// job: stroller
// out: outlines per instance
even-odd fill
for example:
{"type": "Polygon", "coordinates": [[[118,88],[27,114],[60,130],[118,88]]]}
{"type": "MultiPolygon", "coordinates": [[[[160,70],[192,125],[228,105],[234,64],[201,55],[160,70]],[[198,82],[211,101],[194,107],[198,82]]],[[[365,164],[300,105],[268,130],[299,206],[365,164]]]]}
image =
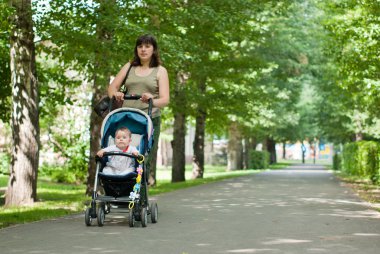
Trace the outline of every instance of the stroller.
{"type": "MultiPolygon", "coordinates": [[[[153,144],[153,128],[151,119],[152,103],[150,99],[149,104],[148,114],[138,109],[130,108],[120,108],[112,111],[107,115],[103,121],[101,131],[101,148],[104,148],[114,143],[114,139],[115,131],[120,127],[127,127],[132,133],[132,140],[131,145],[136,146],[139,152],[138,156],[131,154],[120,152],[105,152],[102,158],[96,156],[96,171],[94,187],[91,203],[91,207],[88,207],[85,212],[85,224],[91,227],[92,219],[97,218],[97,222],[99,227],[103,226],[105,221],[105,215],[111,212],[111,209],[117,209],[121,211],[128,212],[128,221],[130,227],[134,227],[136,221],[140,221],[142,227],[147,227],[149,214],[152,223],[156,223],[158,218],[158,205],[154,202],[148,202],[147,176],[149,175],[149,170],[144,162],[144,155],[148,155],[149,151],[153,144]],[[108,156],[126,156],[135,159],[136,171],[128,173],[124,175],[107,175],[102,172],[108,160],[108,156]],[[103,187],[105,195],[98,194],[98,185],[103,187]]],[[[125,95],[124,99],[131,100],[136,100],[141,98],[141,96],[135,95],[125,95]]]]}

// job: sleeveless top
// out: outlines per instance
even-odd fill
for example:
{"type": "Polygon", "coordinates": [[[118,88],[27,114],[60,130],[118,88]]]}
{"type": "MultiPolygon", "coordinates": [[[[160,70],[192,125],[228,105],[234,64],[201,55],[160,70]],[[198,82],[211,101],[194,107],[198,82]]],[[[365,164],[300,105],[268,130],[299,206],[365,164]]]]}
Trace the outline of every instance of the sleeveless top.
{"type": "MultiPolygon", "coordinates": [[[[159,96],[159,90],[158,81],[157,77],[158,67],[153,68],[150,74],[146,76],[140,76],[136,75],[135,70],[136,72],[136,66],[133,66],[130,71],[129,75],[125,83],[127,90],[127,94],[131,94],[140,95],[143,93],[148,92],[152,94],[156,100],[159,96]]],[[[142,110],[148,114],[148,109],[149,105],[139,100],[125,100],[122,107],[127,107],[136,108],[142,110]]],[[[160,109],[156,107],[152,107],[152,118],[160,116],[160,109]]]]}

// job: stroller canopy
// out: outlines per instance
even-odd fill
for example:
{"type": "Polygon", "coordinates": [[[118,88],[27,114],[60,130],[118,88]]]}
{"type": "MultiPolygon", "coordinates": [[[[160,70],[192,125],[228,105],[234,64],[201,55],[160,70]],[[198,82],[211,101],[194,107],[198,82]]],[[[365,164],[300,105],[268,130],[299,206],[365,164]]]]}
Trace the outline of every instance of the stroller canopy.
{"type": "Polygon", "coordinates": [[[110,139],[110,137],[114,138],[115,133],[118,128],[122,127],[126,127],[135,135],[139,135],[145,138],[142,138],[139,146],[141,151],[141,146],[146,138],[147,143],[143,148],[150,148],[152,141],[153,127],[152,122],[149,116],[144,112],[138,109],[132,108],[119,108],[109,113],[103,121],[101,132],[101,148],[107,147],[110,139]]]}

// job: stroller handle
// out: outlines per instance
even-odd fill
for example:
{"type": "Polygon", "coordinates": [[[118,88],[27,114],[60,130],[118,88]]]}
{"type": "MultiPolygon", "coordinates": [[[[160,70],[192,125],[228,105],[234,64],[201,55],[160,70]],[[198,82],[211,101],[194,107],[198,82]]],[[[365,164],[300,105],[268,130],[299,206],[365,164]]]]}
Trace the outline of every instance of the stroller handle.
{"type": "MultiPolygon", "coordinates": [[[[137,100],[141,99],[141,95],[133,94],[124,94],[124,100],[137,100]]],[[[150,98],[148,101],[149,106],[148,109],[148,114],[151,118],[153,103],[153,99],[150,98]]]]}
{"type": "MultiPolygon", "coordinates": [[[[142,161],[144,160],[144,156],[141,154],[135,155],[130,153],[118,152],[104,152],[103,157],[110,156],[115,156],[113,155],[120,156],[124,156],[137,159],[138,161],[142,161]]],[[[102,158],[96,155],[96,159],[99,160],[102,158]]]]}

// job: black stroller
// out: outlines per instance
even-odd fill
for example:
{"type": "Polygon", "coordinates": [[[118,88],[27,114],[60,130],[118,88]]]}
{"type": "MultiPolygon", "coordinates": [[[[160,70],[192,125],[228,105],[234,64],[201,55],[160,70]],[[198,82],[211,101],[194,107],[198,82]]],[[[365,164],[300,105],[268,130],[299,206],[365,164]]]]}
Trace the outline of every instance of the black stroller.
{"type": "MultiPolygon", "coordinates": [[[[158,205],[154,202],[149,202],[147,184],[147,177],[149,174],[149,170],[144,162],[144,156],[147,156],[153,144],[153,127],[151,119],[152,103],[150,99],[148,114],[138,109],[130,108],[121,108],[111,111],[103,120],[101,132],[101,147],[104,148],[114,143],[114,139],[115,131],[121,127],[127,127],[132,133],[132,145],[136,146],[139,152],[139,156],[121,152],[106,152],[102,158],[96,157],[96,173],[94,186],[94,190],[92,196],[91,207],[88,207],[85,212],[85,224],[91,227],[92,219],[97,218],[98,226],[103,226],[105,221],[105,216],[114,209],[128,212],[128,221],[130,227],[134,227],[136,221],[140,221],[143,228],[147,226],[149,214],[152,223],[156,223],[158,219],[158,205]],[[122,156],[127,156],[135,159],[136,170],[125,175],[106,175],[102,171],[111,155],[122,156]],[[98,194],[99,185],[103,187],[105,195],[98,194]]],[[[136,100],[141,98],[141,96],[135,95],[125,95],[125,99],[136,100]]]]}

